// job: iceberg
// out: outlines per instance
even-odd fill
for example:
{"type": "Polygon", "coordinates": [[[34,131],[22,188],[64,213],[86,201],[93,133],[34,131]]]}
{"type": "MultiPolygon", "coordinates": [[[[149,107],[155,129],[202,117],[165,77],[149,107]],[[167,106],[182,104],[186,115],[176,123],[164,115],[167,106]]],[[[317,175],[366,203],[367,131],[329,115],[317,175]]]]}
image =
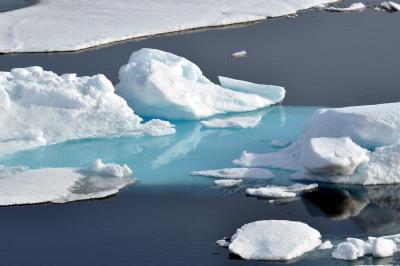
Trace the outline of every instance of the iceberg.
{"type": "Polygon", "coordinates": [[[231,112],[245,112],[264,108],[277,103],[274,97],[277,86],[267,87],[249,87],[245,84],[234,89],[230,88],[224,88],[209,81],[202,73],[198,66],[186,59],[170,53],[154,49],[143,48],[133,53],[129,58],[129,62],[121,67],[119,73],[120,82],[116,86],[117,94],[124,98],[137,114],[147,117],[153,117],[176,120],[196,120],[219,114],[231,112]]]}
{"type": "Polygon", "coordinates": [[[257,168],[225,168],[221,169],[211,170],[197,171],[193,171],[191,174],[194,176],[204,176],[217,178],[236,179],[269,179],[274,177],[273,173],[267,169],[257,168]]]}
{"type": "Polygon", "coordinates": [[[126,166],[121,166],[114,164],[103,164],[101,160],[96,160],[90,168],[51,168],[29,169],[25,167],[10,167],[0,166],[0,206],[46,203],[64,203],[72,201],[103,198],[117,194],[119,190],[136,181],[132,177],[132,171],[126,166]],[[93,168],[93,165],[101,165],[101,169],[93,168]],[[113,169],[116,171],[110,171],[107,169],[113,169]]]}
{"type": "Polygon", "coordinates": [[[83,49],[113,42],[165,33],[215,26],[219,26],[261,20],[271,17],[277,17],[295,13],[300,10],[308,9],[321,4],[334,2],[337,0],[273,0],[267,1],[259,0],[237,1],[209,0],[184,2],[175,0],[154,1],[150,0],[137,1],[115,0],[111,2],[107,0],[98,0],[94,3],[90,0],[42,0],[31,6],[9,12],[0,13],[0,53],[31,52],[70,51],[83,49]]]}
{"type": "Polygon", "coordinates": [[[296,179],[315,180],[327,182],[361,184],[365,185],[384,184],[391,184],[400,182],[399,166],[400,162],[400,103],[385,104],[317,110],[307,122],[300,137],[290,145],[277,152],[261,154],[251,153],[244,151],[240,157],[233,161],[235,165],[250,167],[269,167],[293,171],[298,171],[290,177],[296,179]]]}
{"type": "Polygon", "coordinates": [[[229,188],[239,186],[242,182],[242,180],[240,179],[223,179],[219,180],[215,180],[214,182],[216,186],[224,188],[229,188]]]}
{"type": "Polygon", "coordinates": [[[59,143],[68,140],[84,138],[106,137],[116,135],[166,135],[175,133],[175,129],[169,122],[158,120],[153,120],[143,124],[142,119],[133,112],[124,99],[115,94],[113,84],[103,75],[78,77],[74,74],[65,74],[60,76],[50,71],[46,71],[39,67],[32,67],[11,69],[11,72],[0,72],[0,155],[43,145],[59,143]]]}
{"type": "Polygon", "coordinates": [[[388,11],[392,11],[396,12],[400,11],[400,4],[390,1],[384,1],[386,2],[382,2],[380,6],[382,10],[383,9],[388,11]]]}
{"type": "Polygon", "coordinates": [[[289,186],[276,186],[274,185],[256,188],[247,188],[246,190],[246,194],[250,196],[262,197],[273,198],[289,198],[296,197],[297,193],[318,188],[318,184],[311,184],[307,185],[299,184],[300,183],[289,186]]]}
{"type": "Polygon", "coordinates": [[[356,2],[358,3],[354,3],[347,7],[326,7],[325,9],[326,11],[337,12],[346,12],[361,11],[365,9],[367,7],[361,2],[356,2]]]}
{"type": "Polygon", "coordinates": [[[231,239],[229,247],[229,251],[247,260],[292,260],[318,247],[321,243],[321,235],[317,230],[304,223],[300,222],[281,220],[264,220],[249,223],[244,225],[235,232],[231,239]]]}

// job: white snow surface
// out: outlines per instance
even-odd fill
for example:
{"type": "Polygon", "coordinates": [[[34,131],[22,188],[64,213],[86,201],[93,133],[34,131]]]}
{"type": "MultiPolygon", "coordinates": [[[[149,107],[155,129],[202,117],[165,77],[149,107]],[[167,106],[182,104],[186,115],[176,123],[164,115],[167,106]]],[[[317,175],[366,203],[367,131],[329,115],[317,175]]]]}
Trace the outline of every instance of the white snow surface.
{"type": "Polygon", "coordinates": [[[328,250],[333,248],[333,246],[331,242],[332,241],[327,240],[323,242],[318,248],[320,250],[328,250]]]}
{"type": "Polygon", "coordinates": [[[296,197],[297,193],[318,188],[318,184],[312,184],[306,185],[298,183],[290,186],[278,186],[272,185],[263,187],[255,188],[247,188],[246,190],[246,194],[252,196],[264,197],[273,198],[287,198],[296,197]]]}
{"type": "Polygon", "coordinates": [[[124,134],[140,135],[144,134],[153,135],[166,135],[175,133],[173,126],[168,122],[157,120],[153,120],[145,124],[141,124],[142,119],[133,112],[124,99],[114,93],[114,88],[110,81],[103,75],[78,77],[74,74],[67,74],[60,76],[50,71],[45,71],[40,67],[19,68],[13,69],[9,72],[0,72],[0,155],[38,146],[57,143],[73,139],[101,137],[124,134]]]}
{"type": "Polygon", "coordinates": [[[130,57],[128,63],[121,67],[119,73],[120,83],[116,85],[117,93],[124,98],[137,114],[148,117],[153,117],[177,120],[196,120],[219,114],[231,112],[243,112],[257,110],[277,103],[275,99],[276,89],[282,87],[258,85],[253,88],[245,82],[242,87],[237,85],[233,88],[224,88],[211,82],[202,73],[199,67],[185,58],[166,52],[154,49],[143,48],[133,53],[130,57]]]}
{"type": "Polygon", "coordinates": [[[258,114],[256,115],[249,115],[237,116],[222,118],[217,118],[206,120],[201,121],[201,123],[204,127],[209,128],[253,128],[257,126],[261,120],[263,116],[262,114],[258,114]]]}
{"type": "MultiPolygon", "coordinates": [[[[0,206],[44,203],[48,202],[55,203],[63,203],[72,201],[102,198],[116,194],[121,189],[136,181],[128,176],[121,176],[115,173],[110,173],[102,172],[99,176],[98,171],[92,172],[85,168],[52,168],[30,169],[23,167],[10,167],[0,166],[0,206]]],[[[104,167],[117,167],[115,164],[109,165],[105,163],[104,167]]]]}
{"type": "Polygon", "coordinates": [[[270,170],[266,169],[258,168],[224,168],[222,169],[209,170],[197,171],[193,171],[191,174],[195,176],[204,176],[217,178],[236,179],[268,179],[273,178],[273,174],[270,170]]]}
{"type": "Polygon", "coordinates": [[[337,12],[344,12],[361,11],[363,10],[367,7],[361,2],[356,2],[358,3],[354,3],[347,7],[326,7],[325,9],[326,11],[337,12]]]}
{"type": "Polygon", "coordinates": [[[219,180],[215,180],[214,182],[216,186],[224,188],[229,188],[239,186],[242,182],[242,180],[240,179],[223,179],[219,180]]]}
{"type": "Polygon", "coordinates": [[[336,0],[252,0],[244,1],[236,0],[232,1],[224,0],[195,0],[189,1],[167,0],[160,1],[156,0],[129,1],[125,0],[98,0],[94,2],[90,0],[41,0],[36,5],[8,12],[0,13],[0,53],[24,52],[63,51],[77,50],[132,38],[212,26],[218,26],[260,20],[269,17],[277,17],[295,13],[300,10],[307,9],[322,4],[334,2],[336,0]]]}
{"type": "Polygon", "coordinates": [[[231,243],[229,246],[229,251],[247,260],[290,260],[298,257],[318,247],[321,243],[321,235],[317,230],[304,223],[300,222],[281,220],[265,220],[249,223],[244,225],[238,229],[231,239],[231,243]]]}
{"type": "Polygon", "coordinates": [[[400,4],[390,1],[384,1],[386,2],[382,2],[380,6],[383,9],[390,11],[400,11],[400,4]]]}
{"type": "Polygon", "coordinates": [[[380,238],[373,237],[369,237],[367,241],[355,238],[347,238],[346,241],[339,244],[332,254],[332,257],[336,259],[347,260],[355,260],[362,257],[366,255],[371,255],[378,258],[385,257],[393,256],[394,253],[398,251],[395,242],[389,237],[378,237],[380,238]]]}
{"type": "Polygon", "coordinates": [[[400,103],[385,104],[328,109],[321,109],[316,111],[307,122],[300,137],[289,146],[277,152],[261,154],[252,153],[244,151],[238,159],[234,160],[235,165],[250,167],[268,167],[296,171],[292,178],[298,180],[315,180],[328,182],[360,184],[367,185],[400,183],[399,169],[400,161],[400,148],[398,144],[400,140],[400,103]],[[322,173],[314,169],[324,165],[322,173]],[[374,149],[371,153],[364,149],[374,149]]]}

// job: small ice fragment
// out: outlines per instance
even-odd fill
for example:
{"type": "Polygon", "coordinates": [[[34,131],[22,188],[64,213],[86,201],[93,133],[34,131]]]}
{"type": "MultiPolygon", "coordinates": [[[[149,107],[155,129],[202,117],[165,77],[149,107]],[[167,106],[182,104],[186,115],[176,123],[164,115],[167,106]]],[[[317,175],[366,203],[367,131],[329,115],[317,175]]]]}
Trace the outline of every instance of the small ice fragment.
{"type": "Polygon", "coordinates": [[[375,257],[386,257],[393,256],[394,250],[395,250],[395,246],[394,242],[390,239],[378,238],[376,238],[373,243],[372,255],[375,257]]]}
{"type": "Polygon", "coordinates": [[[247,57],[247,51],[243,50],[244,51],[235,52],[231,54],[232,57],[239,58],[247,57]]]}
{"type": "Polygon", "coordinates": [[[216,244],[221,247],[228,247],[230,245],[230,241],[228,239],[230,238],[223,237],[225,238],[216,241],[216,244]]]}
{"type": "Polygon", "coordinates": [[[133,172],[132,171],[126,164],[122,166],[115,164],[105,164],[100,160],[102,159],[96,159],[91,163],[91,167],[88,169],[89,171],[99,175],[109,176],[120,177],[128,177],[132,176],[133,172]]]}
{"type": "Polygon", "coordinates": [[[195,176],[205,176],[217,178],[238,179],[269,179],[273,177],[274,176],[272,172],[271,171],[267,169],[257,168],[225,168],[221,169],[211,170],[197,171],[193,171],[191,174],[195,176]]]}
{"type": "Polygon", "coordinates": [[[394,12],[400,11],[400,4],[390,1],[385,1],[387,2],[382,2],[380,6],[383,9],[389,11],[396,11],[394,12]]]}
{"type": "Polygon", "coordinates": [[[200,121],[202,125],[208,128],[253,128],[257,126],[261,120],[262,119],[262,115],[250,115],[246,116],[239,116],[224,118],[218,118],[207,120],[200,121]]]}
{"type": "Polygon", "coordinates": [[[346,242],[344,242],[339,244],[332,254],[332,257],[336,259],[345,260],[356,260],[358,257],[358,250],[352,243],[346,242]]]}
{"type": "Polygon", "coordinates": [[[312,190],[318,187],[318,184],[311,184],[307,185],[301,184],[293,184],[295,185],[287,186],[274,186],[274,185],[256,188],[247,188],[246,190],[246,194],[252,196],[264,197],[273,198],[285,198],[296,197],[297,193],[303,191],[312,190]]]}
{"type": "Polygon", "coordinates": [[[323,242],[318,248],[320,250],[325,250],[332,249],[333,247],[332,243],[330,242],[332,241],[327,240],[323,242]]]}
{"type": "Polygon", "coordinates": [[[272,140],[270,144],[271,146],[281,148],[288,146],[290,143],[290,142],[282,140],[272,140]]]}
{"type": "Polygon", "coordinates": [[[281,220],[264,220],[246,224],[239,228],[232,237],[229,247],[229,251],[247,260],[290,260],[298,257],[318,247],[321,243],[321,236],[318,231],[304,223],[300,222],[281,220]]]}
{"type": "Polygon", "coordinates": [[[224,188],[229,188],[239,186],[242,182],[242,180],[240,179],[224,179],[220,180],[215,180],[214,182],[216,186],[224,188]]]}
{"type": "Polygon", "coordinates": [[[367,7],[361,2],[357,2],[359,3],[354,3],[347,7],[342,8],[338,7],[326,7],[325,9],[326,11],[337,12],[344,12],[361,11],[363,10],[367,7]]]}

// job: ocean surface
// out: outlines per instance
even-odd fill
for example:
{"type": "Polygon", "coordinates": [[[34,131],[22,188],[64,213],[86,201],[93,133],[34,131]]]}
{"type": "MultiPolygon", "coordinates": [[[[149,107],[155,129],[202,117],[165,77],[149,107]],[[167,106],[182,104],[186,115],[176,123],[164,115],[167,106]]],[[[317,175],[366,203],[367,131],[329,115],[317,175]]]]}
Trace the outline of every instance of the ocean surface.
{"type": "MultiPolygon", "coordinates": [[[[190,176],[190,171],[232,167],[232,160],[238,157],[243,150],[254,152],[268,152],[278,150],[270,145],[272,139],[292,141],[299,135],[306,120],[319,106],[345,106],[400,101],[398,89],[398,71],[400,67],[400,37],[397,33],[400,15],[368,9],[361,13],[330,13],[323,11],[302,12],[296,19],[283,18],[257,23],[211,30],[190,32],[119,43],[73,53],[46,53],[0,55],[0,70],[8,72],[11,68],[37,65],[60,74],[73,72],[82,75],[105,74],[114,84],[118,83],[118,68],[126,62],[133,51],[145,47],[161,49],[183,56],[197,64],[209,78],[216,82],[219,75],[261,83],[286,86],[287,96],[283,105],[258,111],[264,115],[261,124],[252,129],[206,129],[197,122],[176,122],[177,132],[176,136],[156,137],[119,137],[100,139],[83,139],[14,154],[0,159],[0,165],[25,165],[32,168],[82,166],[97,158],[110,163],[129,164],[139,182],[130,186],[117,195],[103,200],[75,202],[66,204],[47,204],[0,208],[0,264],[5,265],[270,265],[283,263],[248,261],[241,260],[215,244],[216,240],[233,235],[236,229],[246,223],[264,219],[284,219],[302,221],[319,230],[324,238],[337,243],[349,236],[356,237],[376,236],[399,233],[400,219],[400,205],[399,186],[376,186],[370,187],[322,185],[318,190],[306,193],[294,201],[270,203],[266,200],[245,196],[244,188],[268,184],[290,184],[288,171],[274,170],[275,178],[265,181],[245,181],[241,187],[234,189],[222,189],[214,187],[212,178],[190,176]],[[230,53],[247,49],[248,58],[234,59],[230,53]]],[[[349,263],[331,259],[331,251],[313,251],[291,263],[295,265],[348,265],[349,263]]],[[[368,257],[355,264],[387,264],[400,263],[399,257],[378,260],[368,257]]],[[[21,7],[9,0],[0,3],[0,12],[21,7]]],[[[367,2],[369,6],[377,1],[367,2]]]]}

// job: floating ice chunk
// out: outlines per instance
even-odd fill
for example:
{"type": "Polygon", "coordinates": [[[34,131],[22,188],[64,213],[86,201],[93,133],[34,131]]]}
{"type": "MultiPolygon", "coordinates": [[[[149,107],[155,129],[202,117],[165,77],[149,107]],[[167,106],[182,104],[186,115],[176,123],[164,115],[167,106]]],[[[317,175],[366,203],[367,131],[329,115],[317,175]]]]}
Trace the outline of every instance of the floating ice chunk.
{"type": "Polygon", "coordinates": [[[222,169],[211,170],[197,171],[193,171],[191,174],[195,176],[205,176],[217,178],[238,179],[269,179],[274,177],[272,176],[274,176],[272,172],[266,169],[258,168],[226,168],[222,169]]]}
{"type": "Polygon", "coordinates": [[[231,242],[227,240],[229,239],[225,237],[226,238],[221,239],[216,241],[216,244],[221,247],[229,247],[230,243],[231,242]]]}
{"type": "Polygon", "coordinates": [[[216,186],[224,188],[229,188],[239,186],[242,182],[242,180],[240,179],[224,179],[220,180],[215,180],[214,182],[216,186]]]}
{"type": "Polygon", "coordinates": [[[208,80],[197,66],[185,58],[169,53],[158,50],[145,48],[133,53],[130,57],[129,61],[126,65],[122,66],[119,72],[120,83],[116,86],[118,94],[122,96],[127,101],[129,105],[135,108],[135,112],[146,117],[156,117],[170,119],[181,119],[196,120],[219,114],[230,112],[242,112],[260,109],[278,103],[264,95],[268,95],[268,91],[259,92],[256,88],[253,93],[242,87],[244,92],[234,90],[221,87],[208,80]]]}
{"type": "Polygon", "coordinates": [[[232,57],[239,58],[247,57],[247,51],[243,50],[244,51],[235,52],[231,54],[232,57]]]}
{"type": "Polygon", "coordinates": [[[335,250],[331,256],[336,259],[349,260],[355,260],[366,255],[372,255],[375,257],[385,257],[392,256],[396,251],[396,246],[393,240],[382,237],[377,238],[373,237],[369,237],[369,241],[364,241],[360,239],[354,238],[347,238],[345,242],[340,243],[335,250]]]}
{"type": "Polygon", "coordinates": [[[338,7],[326,7],[325,9],[326,11],[337,12],[344,12],[361,11],[363,10],[367,7],[361,2],[356,2],[358,3],[354,3],[347,7],[342,7],[344,8],[338,7]]]}
{"type": "Polygon", "coordinates": [[[369,162],[369,151],[360,147],[347,137],[337,138],[326,138],[322,137],[320,138],[312,138],[303,142],[299,160],[300,164],[311,173],[316,174],[339,175],[352,175],[355,169],[361,164],[369,162]]]}
{"type": "MultiPolygon", "coordinates": [[[[29,169],[20,167],[16,168],[12,168],[0,166],[0,206],[28,204],[33,204],[49,202],[54,203],[62,203],[79,200],[102,198],[118,193],[119,190],[135,181],[128,176],[115,175],[112,171],[108,176],[105,171],[98,175],[98,171],[92,172],[87,169],[69,168],[55,168],[29,169]]],[[[124,168],[117,165],[112,166],[124,168]]]]}
{"type": "Polygon", "coordinates": [[[383,9],[389,11],[400,11],[400,4],[390,1],[384,1],[386,2],[382,2],[380,6],[383,9]]]}
{"type": "Polygon", "coordinates": [[[258,221],[246,224],[236,231],[235,235],[232,236],[229,248],[230,252],[234,253],[244,259],[251,260],[290,260],[298,257],[318,247],[321,243],[321,236],[319,232],[306,224],[299,222],[280,220],[266,220],[262,221],[258,221]]]}
{"type": "Polygon", "coordinates": [[[114,0],[97,0],[94,5],[92,0],[81,0],[77,2],[69,0],[45,0],[32,6],[10,12],[0,13],[0,53],[19,52],[68,51],[77,50],[132,38],[151,36],[157,34],[215,26],[219,26],[265,19],[269,17],[277,17],[295,13],[300,10],[310,8],[316,5],[333,2],[336,0],[272,0],[268,1],[260,0],[248,0],[244,2],[228,2],[220,0],[186,1],[167,0],[159,1],[146,0],[138,1],[114,0]]]}
{"type": "Polygon", "coordinates": [[[257,84],[245,81],[219,76],[219,80],[222,87],[235,91],[241,92],[245,93],[258,95],[267,99],[271,100],[274,104],[282,102],[285,96],[286,92],[284,88],[279,86],[271,85],[257,84]]]}
{"type": "Polygon", "coordinates": [[[127,177],[132,176],[133,172],[132,171],[126,164],[122,166],[115,164],[105,164],[100,160],[102,159],[97,159],[92,162],[90,169],[89,167],[89,171],[99,175],[109,176],[120,177],[127,177]]]}
{"type": "Polygon", "coordinates": [[[295,185],[287,186],[274,186],[274,185],[256,188],[247,188],[246,190],[246,194],[252,196],[264,197],[275,198],[287,198],[296,197],[297,193],[299,192],[316,189],[319,186],[316,184],[311,184],[307,185],[301,184],[293,184],[295,185]]]}
{"type": "Polygon", "coordinates": [[[114,93],[114,88],[110,81],[103,75],[97,75],[90,77],[78,77],[74,74],[60,76],[50,71],[44,71],[41,67],[14,68],[9,72],[0,72],[0,106],[4,111],[0,111],[0,155],[11,152],[47,144],[52,144],[74,139],[128,134],[133,135],[161,135],[172,134],[176,131],[170,123],[157,120],[153,120],[145,124],[141,124],[142,119],[134,114],[133,110],[127,105],[126,101],[114,93]]]}
{"type": "Polygon", "coordinates": [[[261,120],[262,119],[262,115],[258,114],[259,115],[238,116],[223,118],[218,118],[207,120],[200,121],[202,125],[208,128],[253,128],[257,126],[261,120]]]}
{"type": "Polygon", "coordinates": [[[280,148],[287,147],[290,143],[290,142],[282,140],[272,140],[270,144],[272,146],[280,148]]]}
{"type": "Polygon", "coordinates": [[[320,250],[328,250],[333,248],[333,246],[331,242],[332,241],[327,240],[323,242],[318,248],[320,250]]]}

